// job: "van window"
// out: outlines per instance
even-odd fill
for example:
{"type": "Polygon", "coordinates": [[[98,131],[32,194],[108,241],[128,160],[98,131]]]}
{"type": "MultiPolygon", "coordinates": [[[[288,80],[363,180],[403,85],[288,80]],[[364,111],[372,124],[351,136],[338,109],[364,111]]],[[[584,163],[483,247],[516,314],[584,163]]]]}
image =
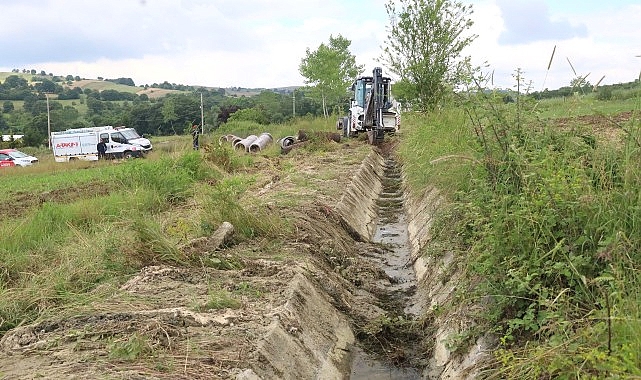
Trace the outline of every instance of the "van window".
{"type": "Polygon", "coordinates": [[[104,140],[109,140],[109,134],[107,133],[101,133],[100,136],[100,140],[106,139],[104,140]]]}
{"type": "Polygon", "coordinates": [[[117,132],[111,134],[111,140],[118,143],[127,143],[127,141],[121,133],[117,132]]]}

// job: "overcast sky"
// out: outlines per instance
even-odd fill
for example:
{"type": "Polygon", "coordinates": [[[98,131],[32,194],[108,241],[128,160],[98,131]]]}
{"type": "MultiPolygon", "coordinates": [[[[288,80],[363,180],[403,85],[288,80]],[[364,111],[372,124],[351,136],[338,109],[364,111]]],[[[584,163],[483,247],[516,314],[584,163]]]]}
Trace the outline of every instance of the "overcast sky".
{"type": "MultiPolygon", "coordinates": [[[[84,78],[132,78],[137,85],[167,82],[179,84],[221,87],[270,88],[305,84],[297,69],[307,49],[315,50],[331,36],[341,35],[352,42],[351,51],[369,73],[378,64],[389,18],[384,7],[386,0],[0,0],[0,71],[10,71],[15,68],[43,70],[56,75],[78,75],[84,78]]],[[[570,61],[577,75],[589,75],[587,79],[594,85],[604,75],[603,84],[628,82],[638,78],[641,70],[641,0],[471,0],[462,2],[473,4],[474,33],[479,36],[466,52],[476,64],[487,63],[486,72],[494,72],[494,86],[514,87],[512,76],[519,67],[535,90],[565,86],[575,77],[570,61]],[[556,53],[549,71],[547,67],[555,45],[556,53]]]]}

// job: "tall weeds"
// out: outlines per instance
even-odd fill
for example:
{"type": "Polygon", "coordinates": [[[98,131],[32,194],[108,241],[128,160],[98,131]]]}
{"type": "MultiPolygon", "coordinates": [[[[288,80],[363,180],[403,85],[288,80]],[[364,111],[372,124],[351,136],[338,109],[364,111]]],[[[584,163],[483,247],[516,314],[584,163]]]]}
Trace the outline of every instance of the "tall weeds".
{"type": "Polygon", "coordinates": [[[483,280],[475,290],[478,297],[490,295],[492,299],[484,323],[500,337],[502,348],[496,356],[499,364],[494,373],[506,378],[575,378],[579,374],[596,374],[597,378],[639,373],[641,366],[638,353],[641,339],[630,334],[630,328],[639,326],[639,289],[629,284],[639,284],[639,250],[641,246],[641,200],[639,167],[638,120],[632,120],[626,128],[630,131],[627,143],[620,146],[599,139],[589,130],[552,128],[537,117],[534,105],[518,87],[516,103],[504,103],[500,97],[488,92],[477,82],[477,90],[470,93],[466,107],[476,138],[478,158],[482,168],[473,179],[474,185],[458,196],[457,210],[464,215],[458,228],[463,240],[469,242],[469,270],[483,280]]]}

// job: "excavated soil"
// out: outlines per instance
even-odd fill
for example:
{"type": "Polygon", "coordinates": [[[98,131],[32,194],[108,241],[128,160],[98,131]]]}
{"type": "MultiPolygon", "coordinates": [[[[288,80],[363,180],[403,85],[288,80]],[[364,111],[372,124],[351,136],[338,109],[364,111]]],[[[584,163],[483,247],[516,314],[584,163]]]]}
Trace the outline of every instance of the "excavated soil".
{"type": "Polygon", "coordinates": [[[111,189],[102,182],[91,182],[70,187],[57,189],[51,191],[38,193],[26,192],[18,192],[13,194],[10,201],[0,202],[0,214],[12,218],[20,217],[35,209],[45,202],[68,203],[81,199],[89,197],[96,197],[106,195],[110,193],[111,189]]]}
{"type": "MultiPolygon", "coordinates": [[[[397,357],[403,349],[397,339],[381,349],[359,343],[358,337],[384,340],[402,331],[393,323],[378,331],[372,331],[372,322],[390,317],[389,306],[399,302],[380,290],[399,282],[371,259],[373,254],[385,254],[387,247],[371,240],[375,229],[378,210],[375,201],[381,192],[384,156],[392,154],[394,149],[365,147],[362,141],[342,143],[314,160],[299,160],[295,152],[275,160],[292,160],[296,165],[296,174],[276,170],[277,165],[263,162],[258,165],[263,174],[251,195],[260,199],[258,206],[286,214],[293,224],[292,232],[276,243],[259,239],[224,248],[208,246],[218,258],[233,264],[216,269],[201,267],[149,266],[115,288],[97,288],[92,304],[47,314],[55,316],[10,330],[0,340],[0,379],[6,379],[293,379],[348,379],[352,361],[357,352],[366,352],[385,362],[397,357]],[[287,202],[292,196],[299,200],[294,207],[287,202]]],[[[75,198],[69,191],[44,195],[63,202],[75,198]]],[[[414,336],[412,342],[418,342],[421,336],[414,336]]]]}

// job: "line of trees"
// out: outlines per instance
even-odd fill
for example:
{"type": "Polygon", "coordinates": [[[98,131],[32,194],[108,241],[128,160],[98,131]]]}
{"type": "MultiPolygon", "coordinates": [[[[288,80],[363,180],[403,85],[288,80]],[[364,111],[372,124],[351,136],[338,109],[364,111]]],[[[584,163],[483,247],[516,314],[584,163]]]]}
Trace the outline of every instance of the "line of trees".
{"type": "MultiPolygon", "coordinates": [[[[252,97],[237,97],[227,96],[218,89],[209,90],[201,88],[188,92],[169,94],[157,99],[150,99],[146,94],[138,95],[133,93],[110,90],[96,91],[65,88],[60,91],[56,87],[57,94],[49,97],[49,114],[51,130],[56,131],[75,128],[104,125],[124,125],[136,128],[138,132],[150,135],[168,135],[185,133],[188,127],[195,123],[200,123],[202,94],[206,130],[211,130],[230,120],[248,120],[261,124],[286,123],[294,117],[293,103],[295,104],[296,116],[310,115],[315,116],[322,114],[322,106],[300,90],[282,93],[266,90],[252,97]],[[72,104],[60,102],[64,99],[72,99],[72,104]]],[[[24,144],[31,146],[46,144],[48,127],[47,108],[47,98],[42,87],[28,86],[25,79],[16,76],[8,78],[1,86],[12,91],[25,91],[21,94],[22,107],[16,106],[15,101],[3,99],[0,117],[0,131],[4,134],[24,134],[24,144]]],[[[51,93],[50,88],[45,88],[47,93],[51,93]]]]}

